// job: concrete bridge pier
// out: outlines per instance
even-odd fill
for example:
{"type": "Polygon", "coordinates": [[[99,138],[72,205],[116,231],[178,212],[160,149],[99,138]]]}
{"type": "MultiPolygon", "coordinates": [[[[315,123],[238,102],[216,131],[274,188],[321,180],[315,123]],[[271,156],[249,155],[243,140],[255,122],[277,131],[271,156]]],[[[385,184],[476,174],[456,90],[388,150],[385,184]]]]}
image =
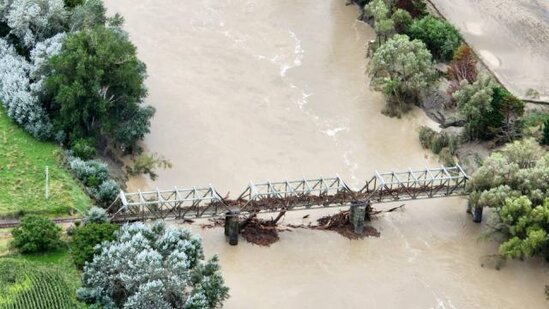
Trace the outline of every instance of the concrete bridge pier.
{"type": "Polygon", "coordinates": [[[482,221],[483,207],[481,206],[474,206],[472,210],[472,214],[473,220],[474,222],[479,223],[482,221]]]}
{"type": "Polygon", "coordinates": [[[362,234],[364,232],[364,228],[366,211],[366,204],[362,202],[358,201],[352,201],[350,207],[350,213],[349,220],[351,224],[353,227],[354,232],[358,234],[362,234]]]}
{"type": "Polygon", "coordinates": [[[226,213],[225,220],[225,233],[226,239],[230,245],[236,246],[238,243],[240,229],[240,225],[239,218],[240,210],[234,209],[226,213]]]}

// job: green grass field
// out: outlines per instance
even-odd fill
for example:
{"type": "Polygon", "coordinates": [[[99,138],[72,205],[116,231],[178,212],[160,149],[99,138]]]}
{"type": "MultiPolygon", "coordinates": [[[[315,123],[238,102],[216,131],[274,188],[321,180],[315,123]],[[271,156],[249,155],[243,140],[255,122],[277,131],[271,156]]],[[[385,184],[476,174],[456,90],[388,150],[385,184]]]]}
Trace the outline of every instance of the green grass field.
{"type": "Polygon", "coordinates": [[[61,250],[47,255],[16,255],[5,258],[0,258],[0,308],[13,309],[23,308],[28,309],[36,308],[47,309],[56,309],[85,307],[77,302],[75,296],[75,291],[79,283],[77,273],[71,262],[66,250],[61,250]]]}
{"type": "Polygon", "coordinates": [[[0,106],[0,218],[17,217],[24,213],[44,214],[54,216],[61,216],[68,215],[71,209],[83,212],[91,203],[90,199],[72,176],[59,162],[59,156],[61,148],[50,143],[39,142],[20,128],[8,118],[2,106],[0,106]],[[49,170],[49,198],[45,200],[45,169],[47,165],[49,170]]]}

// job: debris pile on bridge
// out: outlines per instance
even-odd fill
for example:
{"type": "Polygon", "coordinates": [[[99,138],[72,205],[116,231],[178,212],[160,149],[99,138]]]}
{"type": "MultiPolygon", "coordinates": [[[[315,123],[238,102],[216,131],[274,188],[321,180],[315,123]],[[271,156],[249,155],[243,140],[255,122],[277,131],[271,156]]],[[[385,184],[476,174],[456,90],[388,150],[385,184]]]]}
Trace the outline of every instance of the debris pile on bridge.
{"type": "MultiPolygon", "coordinates": [[[[314,229],[321,230],[327,230],[334,231],[345,237],[349,239],[360,239],[366,237],[379,237],[380,233],[374,228],[366,225],[363,233],[356,233],[353,228],[352,224],[350,222],[350,211],[341,211],[336,214],[322,217],[317,220],[319,225],[315,226],[310,226],[314,229]]],[[[369,204],[366,210],[365,221],[371,221],[373,213],[375,213],[372,207],[369,204]]]]}
{"type": "Polygon", "coordinates": [[[277,225],[273,220],[264,220],[256,218],[252,218],[245,226],[243,226],[239,234],[250,243],[255,244],[261,246],[269,246],[279,240],[278,230],[277,225]]]}

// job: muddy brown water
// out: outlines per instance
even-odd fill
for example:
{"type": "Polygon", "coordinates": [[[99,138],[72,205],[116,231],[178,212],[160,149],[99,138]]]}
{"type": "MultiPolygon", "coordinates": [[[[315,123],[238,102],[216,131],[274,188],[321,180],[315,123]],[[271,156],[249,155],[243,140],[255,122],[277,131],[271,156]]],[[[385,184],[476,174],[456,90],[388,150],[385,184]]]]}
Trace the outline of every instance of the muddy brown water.
{"type": "MultiPolygon", "coordinates": [[[[379,114],[384,104],[381,94],[369,90],[365,69],[365,43],[374,37],[371,27],[355,21],[358,11],[341,0],[187,1],[163,0],[106,0],[109,11],[122,13],[126,20],[126,27],[148,68],[149,103],[157,108],[150,135],[145,138],[145,148],[161,154],[174,163],[174,168],[160,172],[156,182],[140,177],[129,182],[130,189],[167,188],[213,184],[222,193],[238,194],[250,180],[256,181],[339,175],[351,185],[357,187],[376,170],[384,171],[438,165],[417,143],[417,127],[423,124],[434,125],[417,109],[402,119],[392,119],[379,114]]],[[[195,225],[190,227],[202,235],[207,254],[219,253],[223,274],[232,292],[225,308],[547,308],[549,304],[544,300],[543,287],[549,280],[548,270],[540,261],[512,262],[500,271],[479,267],[482,256],[495,252],[494,244],[476,241],[481,227],[464,214],[465,202],[460,198],[410,202],[404,209],[383,216],[371,223],[381,231],[381,237],[355,241],[347,240],[335,233],[299,229],[282,233],[280,241],[269,248],[253,246],[242,241],[236,248],[226,244],[221,229],[201,229],[195,225]]],[[[314,218],[326,213],[301,211],[288,214],[284,222],[301,223],[307,214],[314,218]]]]}

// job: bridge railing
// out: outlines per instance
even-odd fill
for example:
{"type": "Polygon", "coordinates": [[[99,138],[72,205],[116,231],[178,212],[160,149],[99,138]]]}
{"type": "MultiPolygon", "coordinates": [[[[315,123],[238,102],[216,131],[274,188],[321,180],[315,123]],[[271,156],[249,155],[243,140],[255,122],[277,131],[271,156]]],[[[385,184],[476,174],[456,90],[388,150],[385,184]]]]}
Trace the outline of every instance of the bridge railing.
{"type": "Polygon", "coordinates": [[[452,195],[456,193],[461,193],[465,188],[468,178],[461,166],[457,165],[452,167],[428,168],[420,170],[412,170],[397,172],[380,173],[376,171],[374,175],[359,192],[373,202],[377,202],[406,199],[431,198],[452,195]]]}
{"type": "Polygon", "coordinates": [[[268,182],[255,184],[251,182],[237,200],[245,201],[239,211],[255,211],[285,209],[308,208],[315,206],[326,206],[348,202],[353,192],[340,177],[334,177],[332,178],[323,178],[276,182],[268,182]]]}
{"type": "Polygon", "coordinates": [[[341,206],[356,200],[367,201],[371,203],[377,203],[404,200],[439,197],[464,194],[468,176],[459,165],[451,167],[427,168],[420,170],[414,170],[380,173],[376,171],[374,176],[368,180],[360,190],[353,190],[339,177],[308,179],[276,182],[250,183],[236,200],[223,198],[212,185],[207,187],[182,189],[176,187],[170,190],[141,191],[130,193],[121,191],[114,207],[108,209],[113,217],[125,220],[140,220],[171,217],[182,218],[193,218],[219,216],[230,210],[238,210],[242,213],[263,212],[272,212],[285,210],[341,206]]]}

